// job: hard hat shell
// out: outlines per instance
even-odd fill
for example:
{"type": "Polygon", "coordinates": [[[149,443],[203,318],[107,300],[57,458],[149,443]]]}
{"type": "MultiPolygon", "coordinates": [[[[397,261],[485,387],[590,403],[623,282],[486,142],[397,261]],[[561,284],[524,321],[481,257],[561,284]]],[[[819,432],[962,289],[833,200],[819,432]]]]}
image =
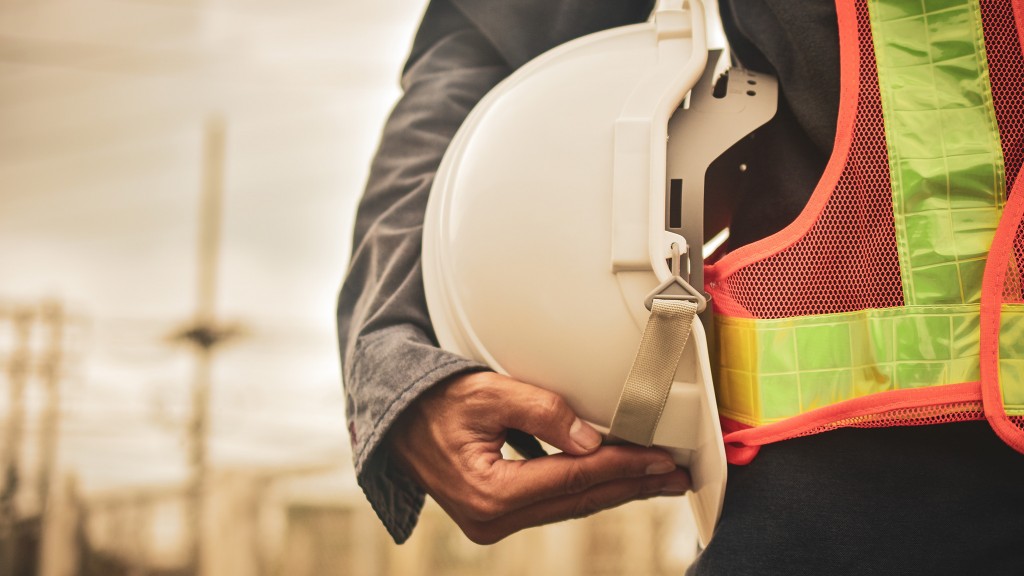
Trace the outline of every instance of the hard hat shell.
{"type": "MultiPolygon", "coordinates": [[[[701,4],[692,0],[685,9],[679,3],[663,2],[649,22],[598,32],[558,47],[524,66],[488,94],[472,111],[447,150],[432,188],[424,229],[423,276],[432,323],[442,346],[518,379],[560,393],[581,417],[604,429],[609,426],[649,314],[643,303],[652,290],[671,276],[666,261],[671,244],[686,247],[683,236],[665,230],[666,142],[670,117],[705,69],[706,53],[701,4]]],[[[702,541],[708,542],[721,508],[726,469],[703,324],[696,318],[653,442],[669,450],[679,464],[689,467],[694,481],[693,506],[702,541]]]]}

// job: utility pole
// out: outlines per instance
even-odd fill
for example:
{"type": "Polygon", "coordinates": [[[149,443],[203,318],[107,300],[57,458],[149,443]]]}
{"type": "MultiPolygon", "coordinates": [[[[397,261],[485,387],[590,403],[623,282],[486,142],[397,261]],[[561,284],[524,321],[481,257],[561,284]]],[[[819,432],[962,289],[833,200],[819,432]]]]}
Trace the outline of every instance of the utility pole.
{"type": "Polygon", "coordinates": [[[59,302],[52,301],[43,304],[41,318],[48,333],[47,346],[40,367],[45,393],[45,402],[40,419],[40,466],[37,489],[39,496],[41,514],[45,514],[51,486],[51,478],[56,462],[60,427],[59,422],[61,397],[60,385],[62,372],[61,367],[64,354],[63,347],[65,318],[63,309],[59,302]]]}
{"type": "Polygon", "coordinates": [[[174,339],[191,344],[195,354],[191,392],[192,411],[188,427],[188,454],[191,476],[188,494],[190,500],[189,517],[188,569],[191,574],[200,575],[203,569],[203,518],[205,506],[208,465],[207,444],[209,425],[209,404],[213,355],[216,347],[234,334],[233,330],[219,324],[216,317],[216,299],[223,189],[223,173],[225,149],[225,127],[222,118],[216,117],[207,121],[204,134],[203,191],[199,219],[198,263],[196,309],[192,321],[174,335],[174,339]]]}
{"type": "Polygon", "coordinates": [[[0,471],[3,475],[2,482],[4,487],[0,491],[0,537],[3,541],[0,559],[0,576],[13,576],[17,568],[18,544],[16,498],[19,487],[19,471],[22,434],[24,423],[24,393],[29,375],[31,326],[33,321],[33,314],[30,309],[19,307],[14,309],[11,319],[14,330],[14,342],[11,355],[8,361],[9,406],[5,429],[3,450],[0,454],[0,471]]]}
{"type": "MultiPolygon", "coordinates": [[[[41,311],[41,319],[47,333],[47,343],[40,366],[40,373],[45,393],[45,401],[40,418],[39,442],[40,454],[37,490],[39,497],[40,517],[45,522],[49,518],[50,492],[53,472],[56,467],[60,422],[62,364],[64,355],[65,313],[59,301],[44,302],[41,311]]],[[[44,545],[39,545],[39,566],[43,565],[44,545]]],[[[45,526],[41,533],[45,535],[45,526]]]]}

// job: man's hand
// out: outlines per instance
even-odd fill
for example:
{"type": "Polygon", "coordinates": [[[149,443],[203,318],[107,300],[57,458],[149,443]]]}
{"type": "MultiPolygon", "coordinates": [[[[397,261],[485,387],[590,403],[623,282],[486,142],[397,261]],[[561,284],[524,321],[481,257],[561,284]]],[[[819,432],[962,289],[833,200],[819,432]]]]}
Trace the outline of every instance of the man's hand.
{"type": "Polygon", "coordinates": [[[488,545],[524,528],[587,515],[631,501],[661,495],[681,495],[690,488],[689,475],[676,467],[665,451],[634,446],[600,446],[600,433],[579,419],[559,395],[489,371],[456,377],[435,387],[409,407],[389,433],[388,441],[394,457],[423,487],[455,521],[473,542],[488,545]],[[529,460],[504,460],[501,451],[508,428],[522,429],[564,452],[529,460]]]}

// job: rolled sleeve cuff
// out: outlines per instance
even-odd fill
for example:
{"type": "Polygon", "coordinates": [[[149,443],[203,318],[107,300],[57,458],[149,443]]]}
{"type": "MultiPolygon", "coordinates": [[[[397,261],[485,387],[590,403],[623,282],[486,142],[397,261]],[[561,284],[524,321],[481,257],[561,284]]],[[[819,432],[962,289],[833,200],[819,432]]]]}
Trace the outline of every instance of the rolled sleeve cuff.
{"type": "Polygon", "coordinates": [[[357,479],[373,508],[397,544],[404,542],[412,532],[423,506],[425,495],[421,487],[396,466],[383,442],[388,431],[396,419],[414,400],[431,387],[455,375],[489,369],[483,365],[440,349],[412,327],[397,326],[383,330],[363,340],[363,345],[355,357],[359,359],[348,374],[348,390],[365,392],[349,395],[349,431],[353,447],[357,479]],[[380,382],[410,382],[402,391],[383,392],[380,382]],[[365,401],[354,406],[354,397],[360,397],[365,401]]]}

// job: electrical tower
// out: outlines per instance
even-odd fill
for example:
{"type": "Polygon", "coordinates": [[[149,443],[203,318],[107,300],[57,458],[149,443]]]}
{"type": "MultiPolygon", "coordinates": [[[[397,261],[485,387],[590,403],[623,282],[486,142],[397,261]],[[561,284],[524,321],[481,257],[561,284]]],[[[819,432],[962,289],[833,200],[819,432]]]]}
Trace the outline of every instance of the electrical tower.
{"type": "Polygon", "coordinates": [[[187,568],[189,573],[199,575],[203,569],[203,524],[208,466],[209,407],[214,353],[220,345],[238,332],[234,327],[219,323],[216,314],[216,301],[223,195],[225,143],[225,126],[222,118],[214,117],[207,121],[204,132],[202,202],[200,202],[196,307],[192,320],[171,336],[176,340],[190,344],[194,354],[193,378],[191,386],[191,415],[188,426],[188,456],[191,475],[188,490],[189,502],[187,568]]]}

